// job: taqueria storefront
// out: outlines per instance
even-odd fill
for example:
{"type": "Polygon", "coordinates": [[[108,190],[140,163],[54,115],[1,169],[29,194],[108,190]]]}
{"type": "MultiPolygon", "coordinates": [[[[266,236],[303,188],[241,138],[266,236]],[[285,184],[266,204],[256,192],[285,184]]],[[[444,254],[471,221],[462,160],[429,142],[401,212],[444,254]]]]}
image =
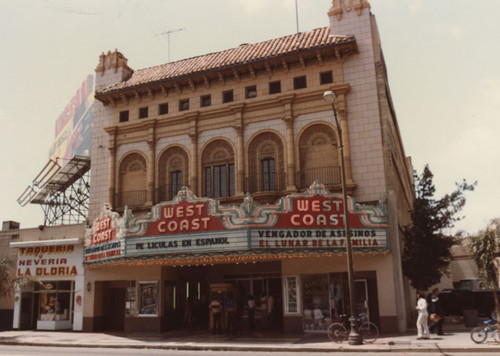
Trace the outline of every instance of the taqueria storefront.
{"type": "Polygon", "coordinates": [[[13,328],[24,330],[82,330],[83,302],[83,286],[84,278],[82,237],[84,229],[83,224],[58,227],[45,227],[44,230],[50,230],[55,236],[60,229],[65,234],[81,237],[15,242],[10,243],[10,247],[17,249],[17,262],[16,273],[17,277],[32,283],[25,283],[21,289],[18,285],[15,291],[13,328]]]}
{"type": "MultiPolygon", "coordinates": [[[[147,216],[135,216],[127,208],[122,216],[105,208],[87,232],[84,252],[85,280],[84,331],[119,330],[137,330],[160,331],[197,324],[207,329],[211,328],[208,305],[212,299],[234,299],[237,306],[238,328],[249,328],[248,299],[255,300],[255,327],[264,331],[279,328],[312,332],[325,330],[331,321],[348,310],[347,270],[342,195],[330,193],[321,183],[315,183],[305,192],[285,196],[274,205],[258,205],[248,194],[241,206],[221,206],[217,200],[197,197],[187,188],[183,188],[174,200],[156,205],[147,216]]],[[[382,206],[360,206],[349,200],[351,235],[354,254],[356,310],[365,313],[383,329],[385,325],[397,324],[394,303],[387,305],[387,301],[395,300],[392,260],[387,235],[386,214],[382,206]]]]}

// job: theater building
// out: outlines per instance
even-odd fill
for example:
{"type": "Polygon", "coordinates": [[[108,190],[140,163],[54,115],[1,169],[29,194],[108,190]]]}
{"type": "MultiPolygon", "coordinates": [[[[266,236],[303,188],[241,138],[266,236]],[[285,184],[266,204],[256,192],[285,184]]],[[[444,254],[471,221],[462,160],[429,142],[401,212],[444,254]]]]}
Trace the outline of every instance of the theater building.
{"type": "Polygon", "coordinates": [[[93,125],[91,191],[88,228],[84,250],[85,276],[83,330],[139,330],[160,331],[190,325],[210,328],[208,304],[212,298],[235,299],[242,330],[250,327],[248,298],[256,298],[255,324],[262,331],[274,328],[307,332],[322,331],[349,307],[338,131],[331,106],[322,99],[324,91],[333,91],[343,141],[354,258],[356,311],[363,312],[385,332],[405,332],[409,317],[408,289],[401,270],[402,229],[411,221],[409,213],[414,197],[411,161],[405,155],[391,98],[376,24],[367,0],[335,0],[326,11],[330,26],[139,70],[129,68],[125,56],[117,51],[101,54],[96,71],[96,88],[93,125]]]}

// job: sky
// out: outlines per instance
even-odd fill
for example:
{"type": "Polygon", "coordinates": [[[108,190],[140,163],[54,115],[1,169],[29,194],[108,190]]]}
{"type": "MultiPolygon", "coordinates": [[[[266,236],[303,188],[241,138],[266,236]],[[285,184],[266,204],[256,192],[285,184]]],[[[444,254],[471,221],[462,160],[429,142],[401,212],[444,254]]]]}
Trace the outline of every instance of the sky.
{"type": "MultiPolygon", "coordinates": [[[[55,122],[88,74],[94,74],[101,53],[117,49],[128,58],[128,65],[135,70],[169,62],[182,59],[293,34],[297,31],[296,2],[298,10],[298,30],[302,32],[330,25],[327,14],[332,0],[15,0],[0,0],[0,219],[18,221],[23,229],[43,224],[43,212],[40,206],[29,204],[22,208],[16,201],[48,161],[50,146],[55,136],[55,122]]],[[[427,163],[433,173],[437,199],[454,191],[456,181],[478,182],[475,191],[466,193],[467,203],[461,214],[464,218],[455,225],[455,230],[472,234],[486,227],[490,220],[499,217],[500,150],[498,146],[500,130],[500,27],[500,0],[369,0],[379,28],[392,97],[406,155],[412,158],[413,168],[420,174],[427,163]]]]}

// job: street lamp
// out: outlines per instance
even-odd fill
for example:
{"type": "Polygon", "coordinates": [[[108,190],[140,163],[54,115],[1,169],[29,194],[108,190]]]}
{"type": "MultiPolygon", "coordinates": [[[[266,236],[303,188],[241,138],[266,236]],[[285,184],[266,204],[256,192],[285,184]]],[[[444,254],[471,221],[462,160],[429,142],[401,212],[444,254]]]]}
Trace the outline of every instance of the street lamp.
{"type": "Polygon", "coordinates": [[[346,186],[346,178],[343,147],[342,131],[337,118],[337,115],[334,101],[336,96],[333,91],[326,91],[323,95],[324,100],[328,103],[331,104],[338,133],[339,145],[341,157],[341,180],[343,196],[344,218],[345,234],[346,236],[347,254],[348,279],[350,302],[350,329],[348,341],[350,345],[358,345],[362,344],[362,338],[356,330],[355,307],[354,284],[353,274],[354,275],[352,256],[352,248],[349,223],[349,216],[347,195],[346,186]]]}

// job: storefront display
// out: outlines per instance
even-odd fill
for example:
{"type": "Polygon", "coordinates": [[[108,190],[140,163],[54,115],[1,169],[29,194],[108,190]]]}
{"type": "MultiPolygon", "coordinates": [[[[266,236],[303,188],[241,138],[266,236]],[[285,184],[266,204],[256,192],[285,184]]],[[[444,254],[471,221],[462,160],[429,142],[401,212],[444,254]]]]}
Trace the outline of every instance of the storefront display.
{"type": "Polygon", "coordinates": [[[50,283],[51,282],[39,285],[35,285],[35,301],[39,299],[39,312],[37,324],[37,329],[67,329],[71,328],[71,321],[72,317],[71,312],[73,310],[72,299],[74,292],[74,283],[71,281],[57,281],[50,283]]]}
{"type": "Polygon", "coordinates": [[[326,331],[331,321],[329,304],[328,275],[302,275],[303,289],[304,321],[304,330],[326,331]]]}

